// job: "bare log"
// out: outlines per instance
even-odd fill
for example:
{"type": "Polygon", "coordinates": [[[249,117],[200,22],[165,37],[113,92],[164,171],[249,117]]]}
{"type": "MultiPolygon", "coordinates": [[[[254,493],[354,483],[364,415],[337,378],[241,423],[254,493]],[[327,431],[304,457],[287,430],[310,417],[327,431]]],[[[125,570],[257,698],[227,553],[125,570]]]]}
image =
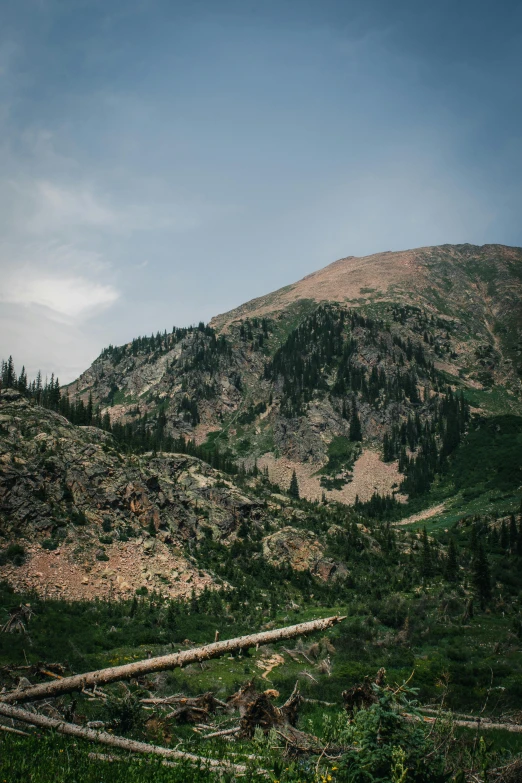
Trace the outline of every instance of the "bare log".
{"type": "Polygon", "coordinates": [[[3,731],[16,734],[18,735],[27,736],[31,736],[29,733],[21,730],[3,725],[0,724],[0,731],[3,731]]]}
{"type": "Polygon", "coordinates": [[[207,660],[239,650],[245,650],[251,647],[273,643],[327,629],[346,618],[338,616],[334,616],[277,629],[221,641],[170,655],[160,656],[131,663],[64,678],[60,680],[35,685],[0,695],[0,703],[20,703],[58,696],[68,693],[160,671],[177,668],[187,664],[207,660]]]}
{"type": "Polygon", "coordinates": [[[201,735],[202,739],[207,739],[222,736],[232,735],[236,734],[240,732],[240,726],[234,727],[213,732],[205,735],[201,735]]]}
{"type": "Polygon", "coordinates": [[[201,757],[190,753],[154,745],[113,735],[105,732],[82,727],[56,719],[47,717],[5,704],[0,704],[0,714],[18,721],[41,727],[45,729],[54,729],[59,733],[83,739],[95,743],[132,752],[158,756],[168,759],[173,759],[187,761],[195,765],[205,765],[211,768],[224,770],[238,774],[244,774],[247,770],[245,765],[231,763],[224,760],[219,760],[201,757]]]}
{"type": "MultiPolygon", "coordinates": [[[[440,717],[450,716],[454,719],[456,719],[478,723],[489,723],[493,722],[491,718],[488,718],[481,715],[466,714],[445,710],[437,709],[426,707],[419,707],[418,711],[424,714],[440,717]]],[[[504,724],[521,726],[521,723],[507,719],[506,721],[499,721],[503,726],[504,724]]]]}
{"type": "MultiPolygon", "coordinates": [[[[178,710],[183,709],[192,709],[196,711],[203,710],[207,715],[215,713],[219,709],[227,709],[227,704],[215,698],[213,693],[209,691],[194,697],[188,697],[184,695],[174,695],[162,699],[156,698],[150,698],[140,699],[141,703],[154,705],[156,707],[162,707],[177,706],[178,710]]],[[[166,717],[173,717],[173,713],[166,717]]]]}
{"type": "MultiPolygon", "coordinates": [[[[490,721],[485,719],[465,720],[451,720],[454,726],[485,730],[504,730],[509,732],[522,733],[522,725],[510,723],[499,723],[490,721]]],[[[437,722],[438,718],[413,715],[405,715],[407,720],[416,721],[432,724],[437,722]]],[[[442,713],[441,717],[451,717],[451,713],[442,713]]]]}

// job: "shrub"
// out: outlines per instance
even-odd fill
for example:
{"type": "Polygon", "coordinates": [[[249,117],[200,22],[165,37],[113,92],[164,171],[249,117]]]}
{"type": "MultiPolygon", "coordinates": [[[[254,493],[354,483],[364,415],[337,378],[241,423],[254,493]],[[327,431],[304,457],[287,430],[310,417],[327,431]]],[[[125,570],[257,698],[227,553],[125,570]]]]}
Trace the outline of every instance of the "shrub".
{"type": "Polygon", "coordinates": [[[422,722],[410,722],[403,713],[416,714],[416,702],[409,699],[417,692],[406,687],[394,689],[372,683],[377,701],[368,708],[356,711],[351,721],[346,714],[339,714],[333,720],[326,715],[324,722],[324,737],[328,742],[337,741],[350,746],[339,766],[346,772],[348,780],[375,781],[387,781],[400,779],[400,769],[407,769],[407,780],[413,783],[442,783],[448,779],[444,771],[444,758],[442,752],[437,750],[432,733],[422,722]]]}
{"type": "Polygon", "coordinates": [[[0,566],[9,562],[16,566],[20,566],[24,563],[26,554],[24,548],[19,544],[14,543],[9,545],[6,549],[0,552],[0,566]]]}

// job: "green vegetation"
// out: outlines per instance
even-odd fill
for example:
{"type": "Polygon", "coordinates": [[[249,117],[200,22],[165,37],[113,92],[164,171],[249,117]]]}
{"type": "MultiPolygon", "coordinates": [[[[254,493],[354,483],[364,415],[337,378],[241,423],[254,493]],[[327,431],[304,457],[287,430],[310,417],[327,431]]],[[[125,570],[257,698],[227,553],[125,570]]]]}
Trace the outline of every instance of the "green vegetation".
{"type": "MultiPolygon", "coordinates": [[[[326,700],[339,706],[304,705],[298,727],[330,743],[350,746],[340,759],[315,768],[317,759],[296,761],[282,760],[273,736],[233,745],[239,762],[249,752],[260,755],[273,780],[316,783],[328,775],[341,783],[364,780],[393,782],[407,768],[413,782],[447,781],[461,769],[499,766],[522,749],[522,741],[511,735],[495,735],[493,745],[486,731],[483,746],[478,746],[476,733],[456,733],[450,722],[441,722],[435,733],[430,726],[405,721],[402,712],[416,713],[416,703],[440,703],[458,711],[477,712],[486,705],[485,716],[518,709],[522,698],[522,567],[522,516],[504,519],[471,518],[433,536],[393,528],[378,522],[362,527],[344,507],[313,506],[299,499],[295,509],[307,513],[313,510],[317,531],[329,529],[329,555],[344,559],[350,576],[333,584],[320,582],[308,573],[272,567],[259,557],[262,532],[246,523],[237,542],[227,547],[206,537],[199,543],[198,558],[231,588],[206,592],[185,602],[170,601],[152,593],[122,602],[99,601],[70,603],[15,594],[6,584],[0,585],[0,624],[22,603],[30,603],[32,613],[26,634],[0,634],[0,664],[12,667],[47,661],[63,664],[67,671],[84,671],[168,652],[211,640],[217,627],[231,637],[269,624],[278,626],[336,612],[349,615],[327,638],[295,643],[295,660],[277,646],[285,663],[271,672],[268,683],[286,697],[297,679],[306,698],[326,700]],[[392,689],[376,685],[376,702],[349,721],[341,709],[341,692],[374,675],[383,666],[392,689]],[[409,686],[394,686],[411,678],[409,686]],[[304,666],[312,678],[302,676],[304,666]]],[[[219,780],[206,771],[161,768],[156,762],[128,760],[107,764],[86,756],[93,749],[84,744],[48,735],[36,749],[34,738],[1,736],[0,766],[9,754],[10,774],[42,781],[50,769],[58,781],[74,770],[78,782],[101,780],[177,781],[183,774],[194,780],[219,780]]],[[[168,726],[160,734],[147,723],[137,700],[143,686],[135,684],[122,702],[122,688],[111,685],[109,703],[65,700],[64,707],[79,710],[91,720],[102,720],[117,733],[166,744],[180,741],[190,752],[228,758],[231,746],[220,740],[205,743],[188,727],[168,726]]],[[[264,650],[251,650],[248,655],[207,661],[204,670],[192,665],[162,676],[160,692],[192,695],[211,689],[223,700],[257,672],[264,650]]],[[[16,670],[6,684],[11,688],[16,683],[16,670]]]]}
{"type": "Polygon", "coordinates": [[[327,489],[340,489],[351,480],[351,472],[355,462],[360,455],[362,449],[359,443],[344,436],[335,436],[329,444],[327,453],[328,459],[328,463],[320,470],[321,478],[321,486],[327,489]],[[337,475],[342,472],[343,476],[337,475]]]}

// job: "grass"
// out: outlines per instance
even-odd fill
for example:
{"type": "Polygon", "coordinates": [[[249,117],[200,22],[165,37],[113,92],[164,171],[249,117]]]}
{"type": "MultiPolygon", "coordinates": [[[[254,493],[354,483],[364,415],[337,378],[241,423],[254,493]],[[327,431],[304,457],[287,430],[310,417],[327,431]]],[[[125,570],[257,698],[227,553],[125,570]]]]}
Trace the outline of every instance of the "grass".
{"type": "Polygon", "coordinates": [[[330,489],[341,489],[352,477],[343,478],[337,476],[342,471],[350,472],[353,468],[355,462],[360,455],[362,450],[361,444],[357,442],[353,442],[344,436],[335,436],[329,444],[327,453],[328,461],[316,475],[321,475],[321,486],[330,489]]]}
{"type": "Polygon", "coordinates": [[[117,405],[127,405],[134,404],[138,402],[137,398],[133,397],[132,395],[126,394],[124,390],[120,389],[113,394],[112,401],[112,406],[117,405]]]}
{"type": "Polygon", "coordinates": [[[160,761],[153,757],[134,758],[122,756],[122,761],[114,762],[106,762],[92,758],[91,753],[107,754],[111,752],[108,748],[50,733],[28,738],[19,738],[8,735],[0,739],[0,781],[7,783],[31,781],[31,783],[91,783],[185,783],[189,781],[196,783],[206,783],[210,780],[215,780],[216,776],[205,769],[180,761],[175,768],[162,766],[160,761]]]}
{"type": "MultiPolygon", "coordinates": [[[[511,414],[488,416],[475,416],[466,436],[450,459],[447,471],[438,477],[428,493],[409,502],[402,510],[404,517],[443,502],[447,505],[444,512],[427,521],[430,529],[436,529],[453,523],[464,516],[479,514],[511,513],[518,510],[522,495],[522,417],[511,414]]],[[[419,527],[418,521],[414,526],[419,527]]]]}

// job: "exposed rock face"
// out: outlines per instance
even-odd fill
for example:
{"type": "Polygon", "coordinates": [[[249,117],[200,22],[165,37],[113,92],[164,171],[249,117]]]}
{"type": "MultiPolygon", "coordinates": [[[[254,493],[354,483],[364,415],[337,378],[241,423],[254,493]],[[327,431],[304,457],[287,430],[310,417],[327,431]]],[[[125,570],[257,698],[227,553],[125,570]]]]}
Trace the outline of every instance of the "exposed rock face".
{"type": "MultiPolygon", "coordinates": [[[[112,436],[94,427],[76,427],[58,414],[34,405],[14,390],[0,391],[0,556],[11,544],[21,545],[25,553],[22,564],[0,559],[0,576],[22,590],[34,590],[45,595],[77,600],[98,597],[128,597],[138,590],[154,591],[173,597],[186,597],[207,587],[217,586],[213,575],[198,565],[198,543],[209,536],[226,546],[238,537],[241,527],[260,532],[268,520],[273,527],[294,514],[285,496],[274,496],[278,506],[245,495],[231,480],[196,458],[178,454],[121,455],[112,436]],[[280,522],[274,517],[273,508],[277,508],[280,522]]],[[[299,570],[307,569],[324,581],[342,573],[342,567],[324,557],[322,545],[314,536],[287,528],[266,547],[267,558],[276,563],[285,563],[299,570]],[[289,556],[281,555],[286,539],[289,556]]]]}
{"type": "Polygon", "coordinates": [[[301,530],[286,525],[284,528],[263,539],[263,555],[272,564],[278,566],[286,565],[297,571],[309,571],[323,581],[346,576],[347,570],[344,564],[337,563],[330,559],[325,557],[323,545],[311,531],[301,530]]]}
{"type": "Polygon", "coordinates": [[[212,579],[187,558],[187,546],[209,531],[215,539],[225,541],[235,534],[242,519],[254,525],[259,514],[259,502],[246,497],[230,482],[203,462],[187,455],[123,456],[118,452],[111,436],[93,427],[75,427],[58,414],[33,405],[16,392],[10,390],[0,393],[0,528],[5,541],[24,543],[29,562],[17,567],[6,564],[0,568],[0,577],[15,578],[22,586],[70,597],[87,597],[92,594],[125,593],[143,586],[173,595],[182,595],[211,583],[212,579]]]}
{"type": "Polygon", "coordinates": [[[231,482],[223,482],[221,475],[196,458],[174,454],[162,455],[122,456],[110,435],[93,427],[75,427],[56,413],[33,406],[21,396],[13,399],[11,393],[1,392],[1,435],[0,512],[14,534],[24,534],[33,529],[48,530],[72,518],[80,526],[86,521],[102,528],[103,522],[119,531],[129,526],[139,534],[144,531],[177,541],[183,541],[200,535],[202,527],[210,527],[215,538],[226,538],[237,528],[239,518],[255,517],[257,503],[243,496],[231,482]]]}

